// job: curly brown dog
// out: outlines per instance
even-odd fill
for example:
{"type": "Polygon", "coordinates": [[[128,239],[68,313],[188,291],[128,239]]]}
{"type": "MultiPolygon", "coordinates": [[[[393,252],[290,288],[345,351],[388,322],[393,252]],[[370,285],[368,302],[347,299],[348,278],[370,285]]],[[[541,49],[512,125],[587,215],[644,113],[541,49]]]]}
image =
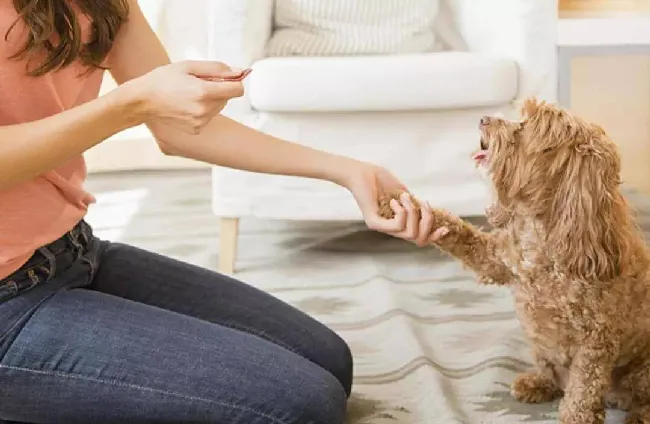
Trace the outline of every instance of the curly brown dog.
{"type": "MultiPolygon", "coordinates": [[[[478,166],[485,168],[494,188],[495,202],[486,212],[494,230],[485,232],[442,210],[433,209],[434,228],[449,230],[435,244],[473,270],[481,283],[511,287],[521,323],[531,342],[536,370],[518,376],[512,386],[513,395],[522,402],[546,402],[561,397],[560,424],[603,424],[606,406],[629,410],[626,423],[650,423],[650,255],[630,210],[620,191],[620,158],[615,145],[601,128],[549,104],[529,100],[524,103],[521,122],[485,116],[480,122],[481,150],[474,156],[478,166]]],[[[389,198],[381,200],[385,217],[391,217],[391,209],[385,205],[389,198]]]]}

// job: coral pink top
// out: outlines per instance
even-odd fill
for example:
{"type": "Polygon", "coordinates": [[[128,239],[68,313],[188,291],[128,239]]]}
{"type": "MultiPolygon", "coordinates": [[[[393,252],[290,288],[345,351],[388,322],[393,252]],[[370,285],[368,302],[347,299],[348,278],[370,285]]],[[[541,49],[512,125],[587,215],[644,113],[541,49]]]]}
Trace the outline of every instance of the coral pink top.
{"type": "MultiPolygon", "coordinates": [[[[0,279],[9,275],[22,266],[38,248],[61,237],[86,215],[88,207],[95,199],[82,188],[86,175],[86,167],[83,157],[79,156],[62,165],[31,180],[0,191],[0,279]]],[[[18,124],[45,118],[98,97],[103,72],[97,70],[80,77],[87,69],[80,64],[75,64],[60,71],[39,77],[26,76],[26,62],[9,58],[24,41],[25,28],[19,25],[14,28],[6,42],[4,35],[17,17],[12,1],[0,1],[0,125],[18,124]]],[[[3,143],[20,143],[22,140],[0,140],[3,143]]],[[[86,34],[88,33],[88,22],[81,22],[86,34]]]]}

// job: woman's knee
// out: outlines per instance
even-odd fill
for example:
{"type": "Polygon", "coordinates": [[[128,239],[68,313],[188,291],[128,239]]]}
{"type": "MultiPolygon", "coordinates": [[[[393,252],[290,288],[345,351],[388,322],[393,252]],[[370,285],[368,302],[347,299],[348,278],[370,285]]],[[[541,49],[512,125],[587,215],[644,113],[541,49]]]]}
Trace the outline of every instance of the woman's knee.
{"type": "Polygon", "coordinates": [[[321,369],[317,371],[312,370],[306,371],[307,381],[304,374],[290,383],[288,402],[280,416],[280,421],[287,424],[300,424],[304,423],[323,424],[343,424],[345,420],[347,394],[339,380],[329,372],[321,369]]]}
{"type": "Polygon", "coordinates": [[[338,334],[326,327],[322,327],[322,329],[318,335],[318,342],[313,348],[312,358],[308,358],[322,367],[334,376],[343,388],[347,396],[350,396],[353,377],[353,359],[351,351],[348,345],[338,334]]]}

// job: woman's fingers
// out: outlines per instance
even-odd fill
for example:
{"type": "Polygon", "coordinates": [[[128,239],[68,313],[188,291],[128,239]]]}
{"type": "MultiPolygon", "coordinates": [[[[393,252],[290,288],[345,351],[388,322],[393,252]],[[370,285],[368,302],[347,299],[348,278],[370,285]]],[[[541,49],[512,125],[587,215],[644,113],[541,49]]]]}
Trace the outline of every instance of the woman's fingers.
{"type": "Polygon", "coordinates": [[[243,96],[244,92],[244,87],[242,83],[238,81],[231,81],[215,82],[208,80],[204,80],[202,88],[202,96],[203,100],[208,102],[215,101],[222,101],[243,96]]]}
{"type": "Polygon", "coordinates": [[[393,219],[382,219],[378,216],[369,220],[367,224],[371,229],[389,234],[395,237],[414,242],[417,246],[422,247],[436,242],[449,233],[449,229],[446,227],[435,228],[434,215],[432,207],[427,202],[419,202],[421,205],[419,212],[408,194],[402,194],[399,199],[392,199],[389,204],[394,214],[393,219]]]}
{"type": "Polygon", "coordinates": [[[421,211],[421,218],[419,223],[418,234],[415,243],[417,246],[422,247],[429,244],[429,240],[431,232],[433,228],[433,216],[430,205],[426,202],[422,204],[421,211]]]}
{"type": "Polygon", "coordinates": [[[177,62],[171,66],[181,66],[185,73],[196,76],[196,77],[205,79],[218,78],[235,78],[241,74],[242,70],[234,70],[226,64],[221,62],[212,61],[190,60],[185,60],[187,61],[177,62]]]}
{"type": "Polygon", "coordinates": [[[436,229],[430,237],[429,240],[430,242],[434,243],[440,240],[446,235],[449,233],[449,229],[446,227],[441,227],[437,229],[436,229]]]}
{"type": "Polygon", "coordinates": [[[392,199],[389,204],[395,215],[393,219],[395,223],[395,231],[393,232],[399,233],[403,232],[406,225],[407,215],[408,215],[406,209],[396,199],[392,199]]]}
{"type": "Polygon", "coordinates": [[[410,241],[414,241],[418,235],[418,228],[419,224],[418,219],[418,213],[416,210],[407,193],[403,193],[400,197],[400,201],[403,206],[405,210],[406,215],[405,220],[405,226],[403,231],[400,235],[400,237],[410,241]]]}
{"type": "Polygon", "coordinates": [[[392,199],[389,204],[394,214],[394,217],[390,219],[384,218],[375,213],[366,218],[366,224],[369,229],[391,235],[396,236],[404,230],[407,215],[405,210],[396,199],[392,199]]]}
{"type": "Polygon", "coordinates": [[[402,195],[400,199],[403,206],[404,216],[404,230],[394,235],[401,238],[414,242],[417,246],[422,247],[439,241],[451,231],[446,227],[435,228],[434,215],[432,207],[426,202],[420,202],[422,206],[419,212],[416,210],[415,206],[408,196],[402,195]]]}

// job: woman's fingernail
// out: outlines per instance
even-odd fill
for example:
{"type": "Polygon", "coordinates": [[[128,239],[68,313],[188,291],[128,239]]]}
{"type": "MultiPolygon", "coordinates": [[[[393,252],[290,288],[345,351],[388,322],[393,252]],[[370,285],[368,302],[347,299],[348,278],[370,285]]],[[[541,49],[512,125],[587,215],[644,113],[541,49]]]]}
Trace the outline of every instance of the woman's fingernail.
{"type": "Polygon", "coordinates": [[[402,202],[406,205],[410,205],[411,203],[409,196],[407,193],[402,193],[400,197],[402,202]]]}
{"type": "Polygon", "coordinates": [[[445,227],[440,227],[442,228],[438,228],[433,234],[433,241],[437,241],[449,233],[449,229],[445,227]]]}
{"type": "Polygon", "coordinates": [[[391,199],[389,203],[391,207],[396,208],[394,207],[398,207],[400,206],[399,202],[395,199],[391,199]]]}

